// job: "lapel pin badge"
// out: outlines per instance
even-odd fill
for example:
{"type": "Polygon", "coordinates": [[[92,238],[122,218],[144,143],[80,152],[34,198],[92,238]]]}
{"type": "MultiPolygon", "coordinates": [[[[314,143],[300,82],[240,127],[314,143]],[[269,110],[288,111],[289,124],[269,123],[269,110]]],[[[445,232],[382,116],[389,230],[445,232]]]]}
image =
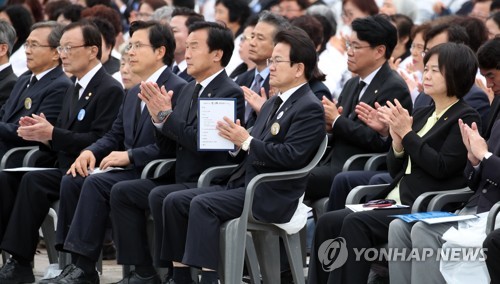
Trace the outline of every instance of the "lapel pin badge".
{"type": "Polygon", "coordinates": [[[277,118],[278,120],[283,116],[284,112],[282,111],[278,114],[277,118]]]}
{"type": "Polygon", "coordinates": [[[91,91],[85,98],[85,100],[88,100],[92,95],[91,91]]]}
{"type": "Polygon", "coordinates": [[[32,106],[32,100],[29,96],[28,98],[26,98],[24,102],[24,106],[26,110],[30,110],[32,106]]]}
{"type": "Polygon", "coordinates": [[[375,90],[374,93],[377,94],[378,92],[378,90],[375,90]]]}
{"type": "Polygon", "coordinates": [[[449,118],[447,117],[445,117],[444,120],[445,121],[449,118]]]}
{"type": "Polygon", "coordinates": [[[276,122],[272,124],[271,129],[271,134],[273,135],[277,135],[279,133],[280,127],[279,123],[276,122]]]}

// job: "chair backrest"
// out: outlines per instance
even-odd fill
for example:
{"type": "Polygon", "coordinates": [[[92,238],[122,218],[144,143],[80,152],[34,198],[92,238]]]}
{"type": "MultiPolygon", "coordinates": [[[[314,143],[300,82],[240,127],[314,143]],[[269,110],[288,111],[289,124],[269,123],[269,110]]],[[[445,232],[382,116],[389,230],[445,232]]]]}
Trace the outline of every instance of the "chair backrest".
{"type": "Polygon", "coordinates": [[[318,164],[324,154],[326,150],[328,141],[328,137],[326,135],[319,147],[315,155],[309,163],[304,167],[298,170],[279,172],[259,174],[252,179],[247,186],[243,211],[241,217],[247,216],[250,220],[255,221],[252,214],[250,214],[252,206],[255,189],[262,183],[273,181],[287,180],[300,178],[308,175],[311,170],[318,164]]]}

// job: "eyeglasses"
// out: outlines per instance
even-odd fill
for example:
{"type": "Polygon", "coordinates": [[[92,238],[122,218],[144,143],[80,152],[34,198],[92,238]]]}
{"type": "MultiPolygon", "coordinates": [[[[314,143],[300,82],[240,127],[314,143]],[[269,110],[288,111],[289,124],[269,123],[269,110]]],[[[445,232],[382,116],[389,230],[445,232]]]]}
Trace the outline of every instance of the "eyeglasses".
{"type": "Polygon", "coordinates": [[[412,43],[410,47],[410,49],[413,49],[419,51],[423,51],[424,49],[424,45],[420,44],[418,44],[412,43]]]}
{"type": "Polygon", "coordinates": [[[23,45],[25,49],[29,49],[28,48],[32,49],[36,49],[42,47],[46,47],[53,48],[52,46],[48,45],[43,45],[36,43],[31,43],[25,42],[23,45]]]}
{"type": "Polygon", "coordinates": [[[134,43],[129,43],[127,46],[127,51],[136,50],[140,49],[140,48],[145,46],[154,47],[151,45],[145,44],[138,42],[134,43]]]}
{"type": "Polygon", "coordinates": [[[252,37],[251,35],[244,35],[244,33],[241,37],[241,42],[243,42],[247,40],[249,41],[253,38],[252,37]]]}
{"type": "Polygon", "coordinates": [[[360,50],[360,49],[367,48],[371,48],[371,46],[369,45],[365,46],[361,46],[356,44],[352,44],[349,42],[344,43],[346,44],[346,50],[352,49],[351,50],[354,52],[356,52],[360,50]]]}
{"type": "Polygon", "coordinates": [[[275,65],[279,63],[288,62],[294,64],[294,62],[293,61],[289,61],[283,60],[277,58],[273,59],[274,58],[269,58],[265,61],[267,62],[267,66],[275,65]]]}
{"type": "Polygon", "coordinates": [[[58,53],[60,54],[64,53],[69,54],[71,54],[72,50],[72,49],[77,48],[83,47],[87,47],[87,45],[83,44],[85,45],[73,46],[68,46],[70,45],[63,46],[59,46],[56,48],[58,53]]]}

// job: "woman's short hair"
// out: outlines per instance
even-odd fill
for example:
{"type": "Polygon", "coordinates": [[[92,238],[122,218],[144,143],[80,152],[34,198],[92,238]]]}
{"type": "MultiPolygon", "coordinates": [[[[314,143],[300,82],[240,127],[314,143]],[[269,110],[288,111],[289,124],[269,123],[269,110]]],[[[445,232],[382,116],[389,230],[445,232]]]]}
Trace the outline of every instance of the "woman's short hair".
{"type": "Polygon", "coordinates": [[[438,56],[438,64],[440,72],[444,75],[447,91],[447,96],[461,98],[465,96],[474,84],[478,68],[478,61],[472,49],[466,45],[461,43],[448,42],[446,43],[440,44],[430,49],[424,56],[424,65],[427,63],[431,56],[436,55],[438,56]]]}

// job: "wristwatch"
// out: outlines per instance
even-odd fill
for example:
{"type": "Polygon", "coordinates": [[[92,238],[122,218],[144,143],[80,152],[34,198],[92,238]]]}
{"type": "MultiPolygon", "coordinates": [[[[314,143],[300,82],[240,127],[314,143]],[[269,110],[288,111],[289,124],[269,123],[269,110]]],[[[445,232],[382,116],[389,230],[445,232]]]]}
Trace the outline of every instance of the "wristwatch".
{"type": "Polygon", "coordinates": [[[162,122],[174,111],[171,109],[164,111],[159,111],[156,117],[159,122],[162,122]]]}
{"type": "Polygon", "coordinates": [[[242,150],[246,151],[250,150],[249,149],[251,141],[253,138],[254,137],[250,136],[242,143],[241,148],[242,150]]]}

